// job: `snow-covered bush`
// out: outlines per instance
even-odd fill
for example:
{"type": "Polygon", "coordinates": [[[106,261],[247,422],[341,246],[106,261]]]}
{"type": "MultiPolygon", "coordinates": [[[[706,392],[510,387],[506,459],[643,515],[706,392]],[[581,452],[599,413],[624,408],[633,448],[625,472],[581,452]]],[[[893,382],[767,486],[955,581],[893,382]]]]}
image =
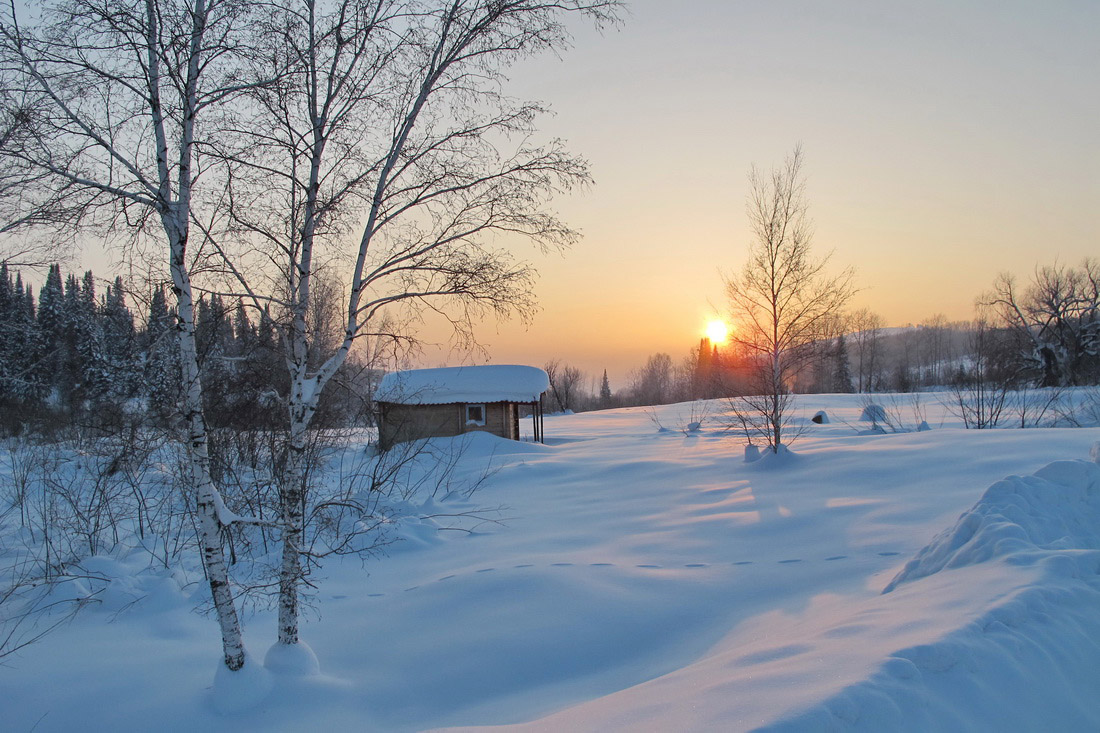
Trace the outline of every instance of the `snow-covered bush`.
{"type": "Polygon", "coordinates": [[[860,422],[871,422],[871,432],[882,432],[899,433],[928,430],[929,428],[926,419],[927,412],[922,393],[915,392],[908,394],[879,394],[874,397],[866,396],[862,397],[860,403],[862,407],[860,422]]]}

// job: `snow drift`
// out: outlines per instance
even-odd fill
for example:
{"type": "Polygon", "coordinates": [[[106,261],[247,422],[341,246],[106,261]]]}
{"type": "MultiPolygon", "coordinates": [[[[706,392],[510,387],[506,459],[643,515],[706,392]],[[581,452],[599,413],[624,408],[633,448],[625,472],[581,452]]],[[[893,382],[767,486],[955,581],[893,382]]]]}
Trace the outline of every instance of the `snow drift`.
{"type": "Polygon", "coordinates": [[[940,577],[957,586],[989,575],[978,566],[1000,564],[1021,578],[1018,584],[1008,585],[966,624],[935,640],[903,648],[891,654],[873,675],[814,706],[761,729],[778,731],[813,730],[1096,730],[1100,729],[1100,671],[1096,668],[1100,655],[1100,483],[1100,466],[1086,461],[1056,461],[1029,476],[1011,476],[993,484],[969,511],[915,555],[884,589],[883,596],[906,594],[899,602],[920,603],[921,595],[942,594],[943,584],[932,584],[940,577]]]}
{"type": "Polygon", "coordinates": [[[992,485],[972,509],[962,515],[954,527],[938,536],[917,554],[883,591],[890,592],[902,583],[915,580],[943,570],[1014,556],[1016,562],[1027,564],[1056,555],[1075,560],[1081,558],[1079,551],[1100,550],[1100,465],[1083,461],[1057,461],[1041,469],[1032,476],[1011,476],[992,485]]]}
{"type": "MultiPolygon", "coordinates": [[[[547,417],[549,444],[508,441],[486,434],[425,441],[423,456],[442,454],[459,482],[486,477],[476,496],[431,488],[387,507],[396,524],[383,561],[328,558],[302,631],[321,667],[273,656],[265,667],[262,651],[275,641],[277,619],[270,608],[249,608],[244,616],[254,675],[228,681],[210,673],[221,652],[212,620],[194,612],[207,598],[196,553],[168,571],[156,547],[122,546],[82,560],[80,575],[56,589],[94,597],[77,616],[0,667],[0,697],[6,729],[143,731],[340,730],[416,731],[447,726],[505,726],[526,730],[998,730],[1100,731],[1100,590],[1096,467],[1070,460],[1087,455],[1100,429],[964,430],[938,400],[926,399],[934,431],[860,435],[853,427],[863,408],[855,394],[797,397],[801,415],[827,409],[831,424],[806,424],[795,451],[744,463],[739,444],[706,422],[697,433],[654,432],[652,419],[678,426],[697,420],[698,405],[684,404],[547,417]],[[504,522],[458,519],[497,507],[504,522]]],[[[376,453],[354,444],[317,477],[325,491],[354,474],[376,453]]],[[[0,561],[29,542],[18,511],[0,515],[0,561]]],[[[9,481],[14,466],[0,447],[0,482],[9,481]]],[[[146,481],[150,497],[172,485],[146,481]]]]}

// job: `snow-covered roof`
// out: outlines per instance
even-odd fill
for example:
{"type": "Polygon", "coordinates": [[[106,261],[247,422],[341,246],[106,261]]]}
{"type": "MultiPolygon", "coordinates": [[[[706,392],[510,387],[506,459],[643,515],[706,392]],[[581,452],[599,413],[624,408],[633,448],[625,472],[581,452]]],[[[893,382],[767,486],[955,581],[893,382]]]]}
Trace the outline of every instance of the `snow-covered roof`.
{"type": "Polygon", "coordinates": [[[538,401],[542,393],[549,389],[549,378],[545,371],[536,367],[520,365],[484,365],[410,370],[389,373],[384,376],[375,394],[376,401],[402,404],[419,405],[461,403],[510,402],[529,403],[538,401]]]}

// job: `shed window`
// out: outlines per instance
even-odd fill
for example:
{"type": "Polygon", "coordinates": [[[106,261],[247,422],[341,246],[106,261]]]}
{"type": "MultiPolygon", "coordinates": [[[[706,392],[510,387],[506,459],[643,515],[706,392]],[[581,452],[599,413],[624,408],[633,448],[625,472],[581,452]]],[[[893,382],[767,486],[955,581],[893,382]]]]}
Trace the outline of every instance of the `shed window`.
{"type": "Polygon", "coordinates": [[[466,423],[481,426],[485,425],[485,404],[466,404],[466,423]]]}

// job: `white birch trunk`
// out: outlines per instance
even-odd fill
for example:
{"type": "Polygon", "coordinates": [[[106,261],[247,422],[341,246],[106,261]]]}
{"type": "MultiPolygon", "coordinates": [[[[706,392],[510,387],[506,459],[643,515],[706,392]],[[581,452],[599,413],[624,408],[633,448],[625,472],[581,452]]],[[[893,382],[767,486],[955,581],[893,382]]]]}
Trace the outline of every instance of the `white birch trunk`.
{"type": "Polygon", "coordinates": [[[222,537],[223,526],[218,512],[223,503],[211,477],[207,433],[202,407],[202,395],[195,338],[194,307],[190,278],[184,262],[185,245],[177,241],[172,243],[172,277],[177,298],[180,359],[183,384],[182,405],[188,432],[187,448],[199,522],[199,536],[202,556],[221,633],[225,666],[234,671],[241,669],[245,661],[245,651],[241,629],[229,581],[222,537]]]}
{"type": "MultiPolygon", "coordinates": [[[[493,28],[511,23],[537,30],[545,21],[536,3],[448,3],[391,7],[388,3],[353,5],[358,12],[370,7],[356,23],[349,23],[347,40],[333,47],[327,34],[318,35],[318,3],[305,0],[305,38],[295,39],[294,48],[306,67],[302,78],[310,116],[292,122],[292,199],[300,205],[292,219],[294,240],[281,275],[287,279],[291,322],[281,333],[291,383],[286,467],[279,484],[283,546],[279,583],[279,646],[298,645],[299,590],[303,581],[304,523],[306,518],[309,434],[321,394],[348,357],[354,341],[385,304],[435,296],[497,298],[502,291],[496,282],[491,294],[464,283],[439,286],[431,273],[419,284],[418,275],[433,272],[447,274],[462,266],[463,258],[445,261],[447,245],[500,225],[513,229],[506,204],[502,215],[486,214],[485,224],[474,215],[468,233],[456,218],[456,230],[371,259],[372,242],[381,229],[400,226],[401,219],[416,220],[418,210],[436,216],[431,204],[445,193],[464,194],[466,185],[447,176],[436,186],[395,182],[415,163],[406,154],[420,115],[452,66],[475,62],[481,54],[507,48],[503,46],[480,50],[481,43],[500,43],[493,28]],[[344,209],[343,194],[362,195],[359,182],[334,194],[322,188],[342,179],[330,173],[335,160],[326,151],[329,140],[350,119],[343,109],[375,84],[370,79],[391,64],[405,64],[404,50],[426,51],[422,67],[399,70],[418,72],[416,95],[406,102],[402,91],[380,90],[382,98],[395,93],[403,109],[378,169],[351,274],[341,342],[331,355],[311,365],[305,318],[309,310],[314,242],[320,221],[344,209]],[[421,23],[428,32],[422,39],[417,33],[394,40],[393,54],[374,58],[373,29],[386,36],[398,28],[421,23]],[[310,178],[303,187],[297,176],[307,158],[310,178]],[[309,140],[309,150],[298,149],[298,141],[309,140]],[[393,190],[410,185],[401,196],[393,190]],[[412,290],[387,291],[397,286],[412,290]]],[[[569,162],[561,163],[563,177],[587,180],[569,162]]],[[[525,271],[499,274],[506,288],[511,281],[522,282],[525,271]]],[[[492,175],[470,181],[471,189],[492,182],[492,175]]],[[[428,145],[411,157],[431,156],[434,145],[428,145]]],[[[373,136],[372,123],[363,125],[364,138],[373,136]]],[[[537,226],[530,235],[537,240],[547,235],[537,226]]],[[[501,176],[522,178],[517,169],[501,176]]],[[[352,180],[370,182],[356,171],[352,180]]],[[[480,136],[484,132],[471,128],[466,134],[480,136]]],[[[511,121],[490,124],[508,129],[511,121]]],[[[554,221],[544,231],[559,231],[554,221]]],[[[347,8],[337,2],[342,19],[347,8]]],[[[562,228],[561,242],[571,238],[562,228]]],[[[529,219],[526,207],[521,221],[529,219]]]]}
{"type": "Polygon", "coordinates": [[[121,207],[148,207],[136,217],[127,208],[117,221],[144,228],[150,210],[158,217],[167,243],[169,264],[177,305],[183,416],[187,423],[190,472],[197,503],[201,549],[222,634],[225,665],[228,670],[240,670],[246,659],[227,572],[221,532],[238,518],[227,510],[212,480],[195,339],[194,303],[187,256],[192,200],[195,118],[202,108],[229,98],[234,85],[204,96],[200,94],[204,76],[228,51],[234,16],[249,9],[234,0],[191,0],[187,3],[139,0],[132,3],[55,2],[45,6],[43,15],[73,26],[58,34],[47,24],[34,44],[24,44],[16,22],[17,4],[10,4],[10,19],[5,20],[5,73],[16,73],[20,64],[28,82],[42,92],[41,100],[60,121],[59,157],[47,138],[19,150],[24,162],[63,182],[59,197],[75,191],[77,216],[87,204],[97,208],[111,200],[121,207]],[[220,26],[211,32],[208,22],[220,26]]]}
{"type": "Polygon", "coordinates": [[[288,438],[287,464],[280,489],[280,502],[282,533],[282,556],[279,581],[278,642],[286,645],[299,643],[299,600],[298,589],[303,576],[301,557],[304,524],[306,493],[305,485],[308,431],[316,407],[318,394],[316,377],[308,378],[305,374],[305,364],[301,364],[293,376],[290,404],[290,432],[288,438]]]}
{"type": "Polygon", "coordinates": [[[178,188],[173,202],[171,173],[168,166],[168,149],[164,115],[160,97],[161,76],[158,43],[158,15],[154,0],[146,0],[150,102],[150,112],[157,148],[158,199],[162,224],[169,241],[170,269],[177,302],[179,347],[182,384],[182,409],[188,430],[187,449],[198,515],[201,552],[221,633],[225,666],[232,671],[241,670],[246,660],[240,624],[230,587],[222,537],[223,523],[221,513],[224,503],[211,477],[207,430],[203,412],[202,393],[195,336],[194,300],[187,260],[187,252],[192,185],[194,118],[198,105],[197,90],[206,16],[209,9],[205,0],[197,0],[193,10],[183,117],[178,152],[178,188]]]}

